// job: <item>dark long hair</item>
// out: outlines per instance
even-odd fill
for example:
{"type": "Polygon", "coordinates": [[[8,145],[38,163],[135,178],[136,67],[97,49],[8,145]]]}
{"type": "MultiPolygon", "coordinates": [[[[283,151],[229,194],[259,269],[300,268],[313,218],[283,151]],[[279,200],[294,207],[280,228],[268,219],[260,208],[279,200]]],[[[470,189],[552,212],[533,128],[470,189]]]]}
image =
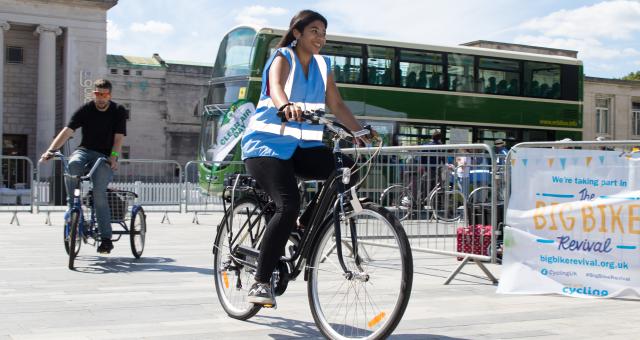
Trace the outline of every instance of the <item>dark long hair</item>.
{"type": "Polygon", "coordinates": [[[310,10],[302,10],[295,15],[291,20],[289,28],[286,34],[282,38],[276,47],[279,48],[288,46],[296,39],[292,31],[296,28],[299,32],[303,32],[304,28],[314,21],[319,20],[324,23],[326,28],[328,24],[326,18],[320,14],[314,11],[310,10]]]}

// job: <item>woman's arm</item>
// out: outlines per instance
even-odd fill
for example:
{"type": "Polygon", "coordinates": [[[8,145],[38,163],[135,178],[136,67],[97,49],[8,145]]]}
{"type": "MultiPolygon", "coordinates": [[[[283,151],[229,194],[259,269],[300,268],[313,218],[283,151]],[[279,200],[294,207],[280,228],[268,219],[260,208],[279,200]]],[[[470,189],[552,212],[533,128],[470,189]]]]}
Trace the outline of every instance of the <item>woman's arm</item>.
{"type": "MultiPolygon", "coordinates": [[[[283,55],[277,55],[271,64],[268,75],[268,81],[269,93],[272,101],[276,108],[279,108],[290,102],[284,90],[285,85],[290,71],[290,67],[289,63],[283,55]]],[[[285,107],[284,111],[287,119],[294,119],[300,121],[302,112],[300,108],[299,108],[292,105],[285,107]]]]}

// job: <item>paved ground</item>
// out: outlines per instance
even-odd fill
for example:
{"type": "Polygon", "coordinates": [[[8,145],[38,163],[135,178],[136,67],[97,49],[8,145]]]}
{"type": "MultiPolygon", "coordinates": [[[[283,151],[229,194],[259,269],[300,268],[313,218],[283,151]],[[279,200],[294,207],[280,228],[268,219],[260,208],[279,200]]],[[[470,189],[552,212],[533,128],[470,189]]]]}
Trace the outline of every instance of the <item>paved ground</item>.
{"type": "MultiPolygon", "coordinates": [[[[200,216],[201,225],[191,224],[191,215],[170,214],[172,225],[160,224],[161,214],[150,214],[148,241],[143,260],[133,260],[128,243],[122,240],[110,256],[98,256],[94,248],[82,247],[76,271],[66,269],[67,258],[62,243],[61,216],[53,216],[54,227],[44,225],[44,215],[20,214],[21,227],[9,224],[10,214],[0,214],[0,339],[102,339],[125,338],[168,339],[273,339],[320,338],[308,307],[305,284],[301,280],[291,283],[286,294],[278,299],[278,310],[264,310],[248,322],[237,321],[227,317],[218,303],[211,275],[212,260],[211,249],[217,215],[200,216]]],[[[454,258],[417,255],[422,265],[415,270],[412,298],[403,320],[391,338],[404,340],[413,339],[584,338],[637,338],[640,333],[640,302],[630,300],[602,300],[569,298],[557,296],[508,296],[495,294],[495,287],[482,277],[475,265],[468,265],[461,276],[447,287],[441,284],[457,263],[454,258]]],[[[500,266],[490,266],[491,271],[499,277],[500,266]]]]}

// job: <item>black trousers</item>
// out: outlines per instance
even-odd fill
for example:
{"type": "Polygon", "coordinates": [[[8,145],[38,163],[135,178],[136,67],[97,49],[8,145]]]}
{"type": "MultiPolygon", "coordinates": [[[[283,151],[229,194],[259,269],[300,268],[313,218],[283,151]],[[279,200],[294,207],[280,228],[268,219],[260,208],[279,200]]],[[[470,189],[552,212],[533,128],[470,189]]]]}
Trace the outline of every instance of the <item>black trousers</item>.
{"type": "MultiPolygon", "coordinates": [[[[248,172],[274,201],[276,206],[276,212],[269,222],[262,240],[256,276],[256,280],[260,282],[269,282],[280,257],[283,253],[288,238],[296,224],[296,219],[300,211],[300,200],[296,177],[306,180],[326,180],[335,170],[335,160],[332,152],[327,146],[308,148],[297,148],[292,157],[288,161],[272,157],[259,157],[246,159],[245,164],[248,172]]],[[[344,167],[350,167],[355,163],[349,157],[343,156],[344,167]]],[[[303,225],[308,225],[309,213],[300,218],[303,225]]],[[[315,200],[310,204],[315,204],[315,200]]]]}

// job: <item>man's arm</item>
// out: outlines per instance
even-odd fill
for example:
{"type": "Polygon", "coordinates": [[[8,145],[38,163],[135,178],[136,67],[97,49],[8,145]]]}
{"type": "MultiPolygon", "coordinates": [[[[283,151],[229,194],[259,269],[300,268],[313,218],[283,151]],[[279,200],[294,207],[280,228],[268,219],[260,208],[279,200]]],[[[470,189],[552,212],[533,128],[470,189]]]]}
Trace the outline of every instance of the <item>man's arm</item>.
{"type": "Polygon", "coordinates": [[[74,134],[74,130],[68,127],[64,127],[54,139],[48,149],[42,155],[40,159],[42,161],[46,161],[51,158],[49,151],[57,150],[61,148],[68,139],[74,134]]]}
{"type": "Polygon", "coordinates": [[[120,133],[116,133],[114,136],[114,144],[112,148],[112,153],[110,157],[111,168],[114,170],[117,170],[118,166],[117,162],[120,155],[124,139],[124,134],[120,133]]]}

